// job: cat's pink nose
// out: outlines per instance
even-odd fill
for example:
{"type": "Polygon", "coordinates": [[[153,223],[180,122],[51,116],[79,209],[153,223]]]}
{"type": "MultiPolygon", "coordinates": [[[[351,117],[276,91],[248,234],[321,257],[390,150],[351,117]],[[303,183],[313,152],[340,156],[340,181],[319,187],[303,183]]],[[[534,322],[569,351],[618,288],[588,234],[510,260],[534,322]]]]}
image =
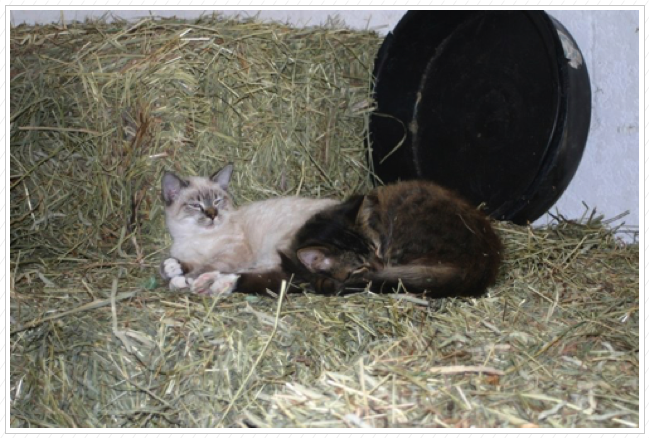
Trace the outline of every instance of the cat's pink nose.
{"type": "Polygon", "coordinates": [[[217,216],[218,212],[215,208],[211,207],[208,208],[204,210],[205,215],[209,217],[210,219],[214,219],[217,216]]]}

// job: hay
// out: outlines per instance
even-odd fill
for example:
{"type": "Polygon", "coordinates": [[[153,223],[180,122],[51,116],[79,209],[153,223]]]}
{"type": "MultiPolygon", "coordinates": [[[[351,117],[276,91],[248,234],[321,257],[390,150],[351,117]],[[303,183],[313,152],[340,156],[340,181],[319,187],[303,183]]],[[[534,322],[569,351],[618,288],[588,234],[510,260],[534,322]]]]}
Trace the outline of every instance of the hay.
{"type": "Polygon", "coordinates": [[[369,187],[364,133],[372,103],[369,94],[371,67],[381,39],[373,33],[348,31],[334,20],[326,27],[305,29],[209,16],[192,22],[148,18],[136,23],[88,22],[65,26],[11,28],[11,172],[10,187],[11,285],[11,427],[639,427],[639,248],[619,242],[610,226],[597,217],[575,222],[563,220],[539,229],[498,224],[508,253],[497,285],[483,299],[427,301],[406,295],[382,296],[366,292],[345,297],[323,297],[306,292],[276,300],[239,294],[216,300],[167,291],[158,283],[156,269],[170,242],[164,228],[158,189],[162,169],[205,175],[230,160],[237,166],[232,190],[240,203],[283,194],[342,197],[369,187]]]}

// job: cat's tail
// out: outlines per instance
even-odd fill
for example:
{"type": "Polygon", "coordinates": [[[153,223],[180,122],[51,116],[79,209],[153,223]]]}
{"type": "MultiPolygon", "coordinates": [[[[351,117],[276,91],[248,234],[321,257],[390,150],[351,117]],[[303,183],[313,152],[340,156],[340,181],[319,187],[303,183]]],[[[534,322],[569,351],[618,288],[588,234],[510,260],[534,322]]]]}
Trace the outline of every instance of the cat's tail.
{"type": "Polygon", "coordinates": [[[487,287],[493,283],[490,275],[486,273],[484,266],[477,266],[467,267],[448,263],[432,264],[410,263],[406,265],[388,266],[381,270],[371,274],[368,279],[383,292],[391,292],[401,284],[407,292],[418,293],[423,293],[428,296],[433,297],[468,296],[478,296],[485,292],[487,287]]]}
{"type": "Polygon", "coordinates": [[[374,285],[382,287],[384,292],[391,291],[392,288],[396,289],[400,282],[407,291],[417,293],[422,293],[426,291],[437,291],[441,289],[446,289],[453,285],[461,274],[460,270],[457,266],[450,264],[424,265],[423,264],[409,264],[403,265],[387,266],[380,270],[372,273],[367,277],[374,285]]]}

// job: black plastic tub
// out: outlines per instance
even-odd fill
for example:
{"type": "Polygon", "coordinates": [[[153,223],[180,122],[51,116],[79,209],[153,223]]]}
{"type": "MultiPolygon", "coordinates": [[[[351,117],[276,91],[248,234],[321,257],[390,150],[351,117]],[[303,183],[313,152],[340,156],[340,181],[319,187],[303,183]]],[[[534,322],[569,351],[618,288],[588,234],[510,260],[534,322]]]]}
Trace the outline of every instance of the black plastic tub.
{"type": "Polygon", "coordinates": [[[371,160],[376,174],[382,182],[420,178],[431,180],[456,191],[476,205],[483,204],[492,217],[521,224],[531,222],[543,214],[558,200],[576,172],[587,140],[591,111],[591,93],[588,72],[579,48],[570,34],[560,23],[542,11],[409,11],[401,20],[380,48],[374,67],[376,110],[370,118],[371,160]]]}

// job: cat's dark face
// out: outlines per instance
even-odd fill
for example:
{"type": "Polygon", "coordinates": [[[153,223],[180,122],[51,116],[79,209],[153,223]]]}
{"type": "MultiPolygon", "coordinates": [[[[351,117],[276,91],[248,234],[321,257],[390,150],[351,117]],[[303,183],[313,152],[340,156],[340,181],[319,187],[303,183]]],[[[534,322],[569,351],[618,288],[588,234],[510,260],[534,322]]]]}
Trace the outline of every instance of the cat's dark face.
{"type": "Polygon", "coordinates": [[[335,293],[344,286],[367,283],[367,275],[382,268],[382,263],[372,254],[359,254],[355,252],[327,246],[313,246],[303,248],[297,251],[297,256],[301,264],[309,270],[313,276],[311,281],[320,292],[335,293]]]}
{"type": "Polygon", "coordinates": [[[310,272],[320,274],[326,275],[339,282],[344,282],[354,276],[360,276],[369,269],[369,265],[363,256],[349,251],[342,251],[335,248],[330,248],[323,246],[305,247],[297,251],[297,256],[300,261],[310,272]]]}
{"type": "Polygon", "coordinates": [[[184,227],[186,232],[203,232],[215,229],[227,216],[228,212],[232,210],[232,203],[227,191],[232,172],[232,164],[226,166],[208,178],[202,177],[190,177],[186,179],[181,178],[170,172],[166,172],[162,179],[162,198],[164,202],[168,225],[170,229],[184,227]]]}
{"type": "Polygon", "coordinates": [[[319,292],[328,293],[335,293],[344,286],[356,283],[360,284],[364,282],[366,274],[377,269],[381,266],[373,240],[367,237],[359,225],[357,219],[359,210],[364,203],[365,196],[353,196],[347,200],[312,217],[300,230],[296,236],[295,255],[299,264],[310,273],[309,280],[319,292]]]}

